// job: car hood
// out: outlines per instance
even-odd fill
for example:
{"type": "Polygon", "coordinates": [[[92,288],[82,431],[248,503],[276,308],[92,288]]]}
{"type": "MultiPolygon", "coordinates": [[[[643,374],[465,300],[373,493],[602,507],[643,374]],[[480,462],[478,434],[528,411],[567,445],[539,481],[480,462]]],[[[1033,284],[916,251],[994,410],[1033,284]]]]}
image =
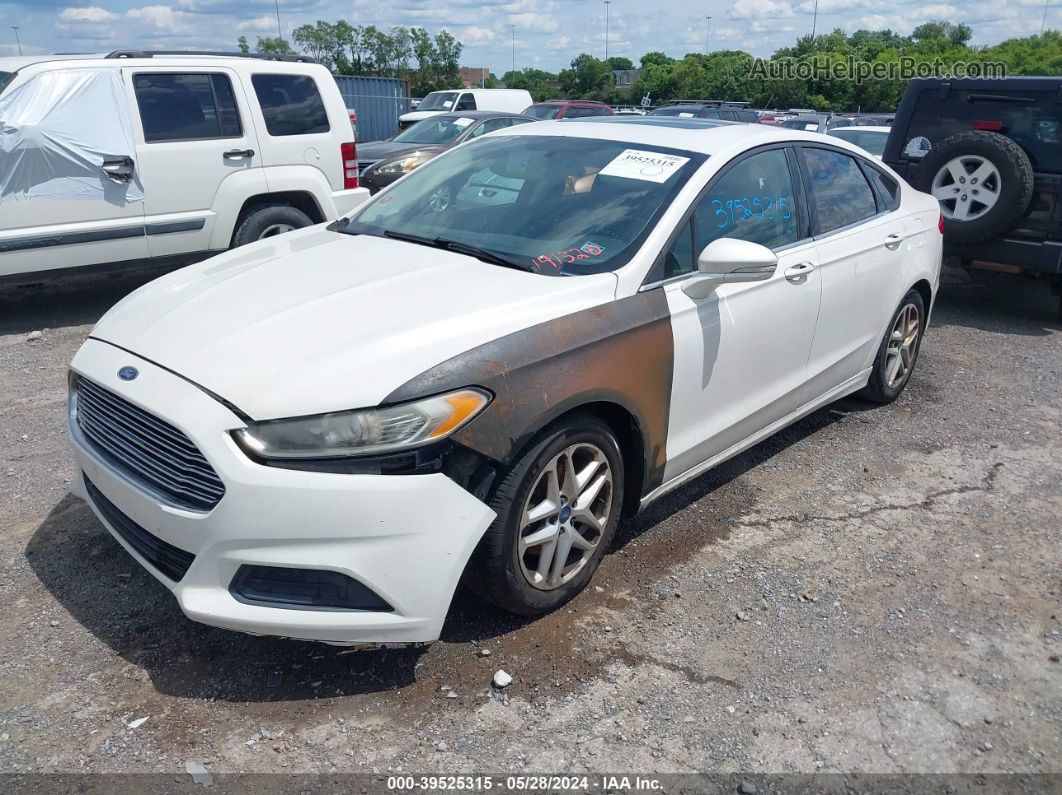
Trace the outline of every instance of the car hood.
{"type": "Polygon", "coordinates": [[[378,405],[392,391],[425,370],[485,342],[613,299],[617,281],[612,273],[559,279],[486,263],[466,255],[378,237],[350,236],[315,227],[246,246],[175,272],[143,286],[112,308],[99,322],[90,336],[123,348],[182,376],[226,400],[255,420],[264,420],[378,405]]]}
{"type": "Polygon", "coordinates": [[[371,161],[375,162],[393,159],[416,151],[436,154],[442,151],[447,147],[436,144],[416,144],[381,141],[358,146],[358,160],[363,161],[371,161]]]}

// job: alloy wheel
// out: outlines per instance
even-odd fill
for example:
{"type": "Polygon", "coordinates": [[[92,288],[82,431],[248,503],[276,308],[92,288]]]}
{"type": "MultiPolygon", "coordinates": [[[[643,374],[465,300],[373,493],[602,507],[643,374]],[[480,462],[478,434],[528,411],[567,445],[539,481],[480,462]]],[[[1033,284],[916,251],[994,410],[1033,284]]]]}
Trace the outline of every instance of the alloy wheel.
{"type": "Polygon", "coordinates": [[[541,472],[529,493],[521,514],[517,552],[522,572],[530,585],[541,590],[553,590],[569,582],[584,568],[597,549],[613,507],[613,473],[604,452],[594,444],[579,443],[570,446],[551,459],[541,472]]]}
{"type": "Polygon", "coordinates": [[[885,379],[887,386],[891,389],[902,383],[913,365],[920,331],[920,316],[918,308],[911,302],[902,307],[893,326],[885,353],[885,379]]]}
{"type": "Polygon", "coordinates": [[[981,217],[995,206],[999,199],[1002,185],[999,170],[988,160],[978,155],[966,155],[949,160],[935,175],[930,188],[932,195],[939,200],[942,213],[946,218],[965,222],[981,217]]]}
{"type": "Polygon", "coordinates": [[[286,223],[276,223],[268,226],[263,230],[258,239],[264,239],[292,231],[296,228],[294,225],[286,223]]]}

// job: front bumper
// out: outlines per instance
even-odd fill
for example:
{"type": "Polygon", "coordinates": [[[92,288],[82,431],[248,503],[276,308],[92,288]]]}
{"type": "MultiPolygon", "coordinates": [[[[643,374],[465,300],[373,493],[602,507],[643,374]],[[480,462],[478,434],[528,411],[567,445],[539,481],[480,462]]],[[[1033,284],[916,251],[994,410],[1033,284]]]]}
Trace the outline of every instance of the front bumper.
{"type": "Polygon", "coordinates": [[[183,612],[194,621],[238,631],[346,644],[427,642],[437,639],[464,566],[495,513],[445,475],[352,475],[285,470],[253,463],[235,445],[229,432],[244,425],[239,417],[201,389],[166,370],[104,342],[91,339],[76,354],[71,369],[182,430],[196,444],[224,482],[226,493],[210,512],[191,511],[162,502],[104,461],[72,422],[70,428],[79,470],[73,491],[90,503],[99,519],[132,556],[173,592],[183,612]],[[228,590],[237,570],[243,565],[336,570],[361,582],[393,607],[393,612],[271,607],[238,601],[228,590]],[[182,578],[175,583],[140,556],[89,498],[84,478],[119,511],[153,536],[196,557],[182,578]],[[131,364],[141,373],[134,381],[120,381],[117,371],[131,364]]]}

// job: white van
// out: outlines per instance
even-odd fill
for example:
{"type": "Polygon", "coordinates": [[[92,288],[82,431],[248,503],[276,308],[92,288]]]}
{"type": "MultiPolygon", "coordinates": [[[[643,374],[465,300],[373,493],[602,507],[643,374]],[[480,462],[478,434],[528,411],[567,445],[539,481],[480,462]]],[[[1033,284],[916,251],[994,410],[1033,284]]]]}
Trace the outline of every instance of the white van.
{"type": "Polygon", "coordinates": [[[0,283],[23,280],[27,273],[57,276],[72,268],[117,269],[190,263],[235,246],[337,218],[355,209],[370,193],[358,185],[357,158],[350,118],[334,79],[324,67],[301,57],[276,58],[184,52],[119,51],[104,55],[0,57],[0,283]]]}
{"type": "Polygon", "coordinates": [[[485,110],[503,112],[520,113],[534,102],[528,90],[516,89],[456,89],[429,93],[414,110],[399,117],[399,128],[404,129],[419,121],[441,113],[460,111],[485,110]]]}

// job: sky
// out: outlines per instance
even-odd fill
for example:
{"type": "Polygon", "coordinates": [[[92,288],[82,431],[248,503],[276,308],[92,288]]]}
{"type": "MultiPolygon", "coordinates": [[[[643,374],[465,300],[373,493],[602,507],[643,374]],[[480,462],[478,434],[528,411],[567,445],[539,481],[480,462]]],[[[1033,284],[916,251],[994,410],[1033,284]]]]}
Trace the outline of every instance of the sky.
{"type": "MultiPolygon", "coordinates": [[[[461,65],[486,66],[499,75],[511,68],[514,59],[512,32],[515,25],[515,68],[535,67],[557,72],[583,51],[602,58],[605,53],[605,4],[600,0],[278,0],[284,36],[300,24],[343,18],[360,25],[423,27],[434,33],[445,27],[465,44],[461,65]]],[[[168,0],[167,4],[135,0],[0,0],[0,55],[17,54],[13,25],[17,25],[24,53],[97,52],[120,48],[234,50],[237,37],[245,34],[252,45],[258,35],[277,35],[275,0],[168,0]]],[[[678,58],[688,52],[703,52],[707,44],[710,49],[741,49],[762,57],[812,31],[814,0],[613,0],[608,7],[608,54],[638,59],[646,51],[659,50],[678,58]]],[[[1062,2],[1053,0],[1013,0],[911,0],[818,0],[818,31],[890,28],[905,35],[924,20],[937,19],[966,22],[974,28],[974,44],[992,44],[1007,38],[1038,33],[1046,6],[1048,28],[1062,28],[1062,2]]]]}

